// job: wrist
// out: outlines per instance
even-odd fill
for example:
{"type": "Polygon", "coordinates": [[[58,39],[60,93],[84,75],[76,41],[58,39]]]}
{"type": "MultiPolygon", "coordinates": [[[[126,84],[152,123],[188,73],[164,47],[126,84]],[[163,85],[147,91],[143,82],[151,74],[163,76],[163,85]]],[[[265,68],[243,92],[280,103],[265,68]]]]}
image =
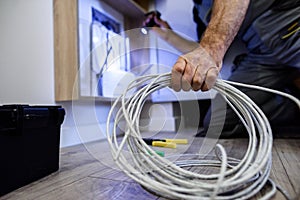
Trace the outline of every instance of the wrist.
{"type": "Polygon", "coordinates": [[[206,40],[202,40],[200,43],[200,47],[204,49],[210,57],[214,60],[220,70],[221,66],[222,68],[222,64],[225,53],[226,49],[225,51],[224,45],[215,41],[213,42],[206,42],[206,40]]]}

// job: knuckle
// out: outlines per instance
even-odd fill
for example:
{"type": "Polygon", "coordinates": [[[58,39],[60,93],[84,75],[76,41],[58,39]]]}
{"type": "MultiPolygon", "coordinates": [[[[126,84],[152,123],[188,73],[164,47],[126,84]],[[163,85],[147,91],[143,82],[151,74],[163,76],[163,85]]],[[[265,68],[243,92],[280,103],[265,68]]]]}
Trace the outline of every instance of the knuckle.
{"type": "Polygon", "coordinates": [[[194,91],[199,91],[201,86],[200,84],[195,83],[194,82],[192,87],[194,91]]]}
{"type": "Polygon", "coordinates": [[[195,76],[193,79],[193,85],[201,85],[202,83],[202,81],[200,77],[199,76],[195,76]]]}
{"type": "Polygon", "coordinates": [[[172,72],[176,72],[183,73],[185,69],[185,65],[181,62],[176,62],[172,69],[172,72]]]}

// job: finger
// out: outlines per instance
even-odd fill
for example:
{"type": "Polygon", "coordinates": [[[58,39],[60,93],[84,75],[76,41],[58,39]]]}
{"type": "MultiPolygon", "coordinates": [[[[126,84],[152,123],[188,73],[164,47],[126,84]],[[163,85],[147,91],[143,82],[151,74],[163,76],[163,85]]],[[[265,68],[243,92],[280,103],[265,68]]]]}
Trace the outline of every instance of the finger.
{"type": "Polygon", "coordinates": [[[190,90],[192,86],[191,86],[195,71],[195,67],[192,67],[190,63],[187,63],[184,70],[184,73],[181,80],[181,87],[184,91],[188,91],[190,90]]]}
{"type": "Polygon", "coordinates": [[[162,20],[158,19],[156,15],[155,14],[153,18],[155,23],[159,25],[161,24],[162,20]]]}
{"type": "Polygon", "coordinates": [[[201,90],[204,91],[210,90],[214,85],[218,76],[219,71],[218,71],[217,67],[212,67],[210,68],[209,68],[206,75],[205,82],[202,87],[201,90]]]}
{"type": "Polygon", "coordinates": [[[184,59],[180,58],[179,57],[177,61],[174,65],[172,69],[171,81],[171,85],[172,89],[176,91],[180,91],[181,87],[181,82],[182,76],[185,70],[186,62],[184,59]]]}
{"type": "Polygon", "coordinates": [[[156,17],[158,16],[154,16],[154,21],[156,25],[157,26],[162,28],[166,28],[166,26],[164,22],[164,21],[161,20],[156,17]]]}
{"type": "Polygon", "coordinates": [[[204,75],[202,75],[200,70],[199,67],[198,67],[195,72],[194,75],[192,82],[192,89],[195,91],[199,91],[201,88],[203,84],[204,79],[204,75]]]}
{"type": "Polygon", "coordinates": [[[148,22],[149,24],[150,18],[149,17],[147,18],[143,21],[143,26],[147,26],[148,22]]]}

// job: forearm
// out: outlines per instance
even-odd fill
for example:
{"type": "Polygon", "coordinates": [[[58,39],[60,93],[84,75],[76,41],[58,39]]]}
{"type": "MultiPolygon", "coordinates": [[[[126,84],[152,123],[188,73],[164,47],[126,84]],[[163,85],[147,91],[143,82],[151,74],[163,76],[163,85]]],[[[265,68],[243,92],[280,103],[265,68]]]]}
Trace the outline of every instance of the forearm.
{"type": "Polygon", "coordinates": [[[218,65],[221,65],[222,61],[227,50],[231,44],[239,30],[240,27],[244,19],[250,0],[242,0],[244,1],[236,0],[215,0],[214,5],[212,11],[211,19],[202,38],[200,44],[215,60],[218,65]]]}

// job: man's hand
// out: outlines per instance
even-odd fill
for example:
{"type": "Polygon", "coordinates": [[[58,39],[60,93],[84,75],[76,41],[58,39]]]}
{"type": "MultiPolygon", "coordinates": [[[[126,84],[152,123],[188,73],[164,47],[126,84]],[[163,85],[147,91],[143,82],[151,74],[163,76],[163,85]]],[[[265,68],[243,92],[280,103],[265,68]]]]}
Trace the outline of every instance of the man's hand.
{"type": "Polygon", "coordinates": [[[240,0],[214,0],[214,4],[212,10],[211,19],[201,40],[199,47],[184,55],[179,57],[172,70],[172,88],[176,91],[182,89],[185,91],[192,89],[196,91],[199,90],[205,91],[211,89],[215,83],[219,72],[221,69],[224,56],[227,50],[231,44],[239,29],[242,23],[249,5],[250,0],[238,1],[240,0]]]}
{"type": "Polygon", "coordinates": [[[152,25],[149,27],[158,27],[166,29],[171,29],[171,28],[167,22],[163,20],[158,16],[156,12],[151,12],[151,13],[147,15],[147,17],[143,22],[143,26],[147,27],[150,23],[152,25]]]}
{"type": "Polygon", "coordinates": [[[192,89],[195,91],[201,90],[206,91],[212,88],[215,83],[218,76],[219,71],[221,67],[221,64],[217,64],[213,58],[208,54],[204,48],[200,46],[194,50],[180,57],[179,57],[172,70],[172,83],[171,87],[176,91],[185,90],[183,91],[188,91],[192,89]]]}
{"type": "Polygon", "coordinates": [[[186,53],[191,51],[199,47],[199,43],[196,42],[181,36],[181,35],[173,31],[168,22],[162,19],[156,15],[156,12],[152,12],[147,15],[147,17],[143,22],[143,26],[146,27],[149,22],[154,21],[154,26],[150,28],[155,34],[179,51],[183,53],[186,53]]]}

